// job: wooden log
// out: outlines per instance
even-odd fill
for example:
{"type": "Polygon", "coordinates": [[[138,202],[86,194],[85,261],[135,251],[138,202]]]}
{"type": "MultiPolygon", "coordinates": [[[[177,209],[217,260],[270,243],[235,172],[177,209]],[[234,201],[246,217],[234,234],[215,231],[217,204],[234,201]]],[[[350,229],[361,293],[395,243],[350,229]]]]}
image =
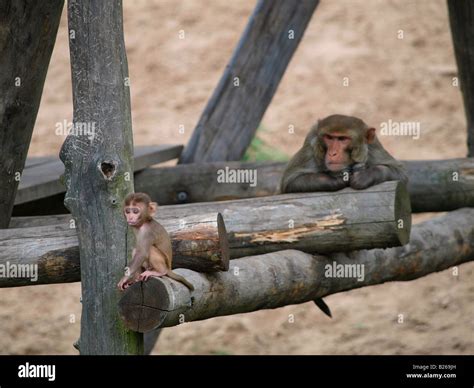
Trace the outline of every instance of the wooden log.
{"type": "MultiPolygon", "coordinates": [[[[234,201],[217,202],[213,206],[221,210],[228,233],[231,259],[246,256],[272,252],[287,249],[296,249],[309,253],[325,253],[405,245],[409,239],[411,224],[410,204],[405,184],[395,181],[382,183],[362,191],[347,188],[337,192],[301,193],[234,201]]],[[[168,208],[177,208],[182,211],[196,204],[173,206],[168,208]]]]}
{"type": "Polygon", "coordinates": [[[403,163],[408,173],[409,178],[408,187],[413,212],[432,212],[449,211],[465,207],[474,207],[474,158],[462,158],[458,159],[454,159],[431,161],[407,161],[403,163]]]}
{"type": "MultiPolygon", "coordinates": [[[[228,266],[228,257],[233,258],[287,249],[294,247],[307,252],[325,253],[358,249],[401,245],[408,241],[411,224],[408,198],[404,184],[397,182],[386,182],[363,191],[348,189],[333,193],[288,194],[265,198],[159,207],[159,220],[170,233],[173,239],[175,267],[191,268],[203,272],[226,270],[228,266]],[[203,227],[202,240],[197,232],[204,223],[213,225],[214,233],[203,227]],[[220,208],[224,221],[215,213],[198,213],[220,208]]],[[[16,256],[15,263],[25,259],[28,263],[40,263],[44,255],[53,255],[58,260],[57,252],[68,248],[60,237],[73,232],[64,223],[63,216],[47,217],[53,225],[27,228],[10,229],[0,233],[0,261],[4,262],[16,256]],[[45,236],[39,245],[37,241],[39,236],[45,236]],[[28,255],[20,250],[21,247],[27,251],[28,255]]],[[[0,279],[0,286],[24,285],[28,280],[0,279]]],[[[63,276],[58,272],[54,282],[61,282],[63,276]]],[[[42,225],[34,218],[30,220],[30,225],[42,225]]],[[[46,282],[54,281],[49,277],[46,282]]]]}
{"type": "MultiPolygon", "coordinates": [[[[273,195],[277,192],[281,176],[286,163],[274,162],[244,163],[240,162],[216,162],[211,163],[146,169],[136,175],[135,180],[135,186],[141,190],[148,193],[161,204],[170,204],[213,201],[229,199],[237,199],[273,195]],[[239,183],[218,183],[217,178],[227,167],[227,171],[246,172],[252,171],[257,178],[257,183],[254,187],[247,182],[239,183]],[[164,181],[168,182],[166,186],[158,184],[164,181]]],[[[402,161],[408,173],[409,179],[408,188],[413,212],[425,212],[448,211],[464,207],[474,207],[474,158],[460,158],[446,160],[402,161]]]]}
{"type": "MultiPolygon", "coordinates": [[[[152,198],[162,205],[169,205],[182,203],[205,202],[248,198],[272,195],[276,194],[285,164],[278,162],[263,162],[253,163],[231,162],[214,162],[212,163],[179,165],[170,167],[148,168],[135,175],[135,190],[149,193],[152,198]],[[256,174],[257,183],[254,187],[247,182],[241,183],[218,183],[217,178],[226,169],[246,173],[250,171],[256,174]],[[167,182],[166,186],[160,183],[167,182]]],[[[425,212],[448,211],[464,207],[474,207],[474,158],[461,158],[459,159],[415,161],[402,161],[408,172],[409,178],[408,188],[413,212],[425,212]]],[[[62,212],[53,204],[62,202],[61,198],[52,198],[34,203],[22,212],[15,213],[17,206],[13,212],[19,216],[49,214],[56,214],[62,212]]],[[[11,227],[21,227],[22,221],[12,218],[11,227]]],[[[44,218],[44,224],[49,224],[48,218],[44,218]]],[[[42,222],[38,218],[36,222],[42,222]]]]}
{"type": "Polygon", "coordinates": [[[276,195],[285,164],[280,162],[254,162],[250,163],[240,162],[213,162],[211,163],[195,163],[166,167],[145,169],[135,175],[135,187],[139,190],[150,194],[155,201],[162,205],[170,205],[174,204],[217,201],[276,195]],[[245,178],[245,174],[252,173],[257,179],[255,185],[248,182],[230,182],[226,183],[218,182],[218,177],[227,172],[233,171],[236,177],[241,176],[245,178]],[[159,182],[167,182],[166,186],[157,183],[159,182]]]}
{"type": "Polygon", "coordinates": [[[301,39],[319,0],[281,1],[259,0],[246,28],[222,77],[200,118],[191,138],[180,159],[180,163],[231,160],[240,160],[248,147],[285,71],[287,66],[301,39]]]}
{"type": "Polygon", "coordinates": [[[128,69],[123,32],[122,1],[70,0],[68,4],[68,24],[72,75],[74,128],[88,128],[90,133],[78,130],[68,135],[61,149],[60,157],[65,166],[64,180],[66,188],[65,204],[76,221],[81,263],[82,303],[81,330],[79,344],[80,354],[143,354],[143,336],[128,330],[122,325],[117,323],[117,279],[123,272],[131,246],[128,230],[122,211],[123,198],[133,190],[133,150],[128,69]]]}
{"type": "Polygon", "coordinates": [[[21,174],[23,170],[40,102],[45,79],[56,37],[64,2],[64,0],[52,0],[44,3],[30,0],[1,1],[0,8],[0,81],[0,183],[0,229],[8,227],[21,174]]]}
{"type": "Polygon", "coordinates": [[[313,256],[299,251],[289,250],[232,260],[229,272],[202,274],[183,269],[176,271],[193,283],[195,289],[192,293],[182,284],[166,278],[153,278],[145,282],[138,282],[124,292],[119,304],[120,314],[127,327],[144,333],[158,327],[176,326],[181,323],[206,319],[214,317],[274,308],[311,301],[331,294],[390,281],[405,281],[414,279],[474,260],[474,209],[461,209],[414,226],[410,243],[403,247],[354,252],[347,254],[340,253],[328,256],[313,256]]]}
{"type": "Polygon", "coordinates": [[[458,70],[460,81],[460,85],[463,97],[466,119],[467,119],[468,147],[468,157],[474,157],[474,76],[472,70],[474,67],[474,4],[470,1],[447,0],[450,24],[452,35],[453,44],[458,70]]]}
{"type": "MultiPolygon", "coordinates": [[[[0,230],[0,264],[12,269],[16,267],[31,271],[36,271],[36,279],[29,276],[20,277],[8,276],[0,276],[0,287],[13,287],[31,285],[75,282],[81,280],[77,231],[74,227],[76,223],[72,220],[70,224],[62,224],[15,229],[0,230]]],[[[229,267],[229,250],[225,226],[221,215],[217,213],[212,213],[201,215],[193,215],[176,220],[158,220],[170,234],[172,240],[173,254],[173,268],[186,267],[201,272],[226,271],[229,267]]],[[[125,261],[121,267],[122,272],[125,265],[125,261]]]]}

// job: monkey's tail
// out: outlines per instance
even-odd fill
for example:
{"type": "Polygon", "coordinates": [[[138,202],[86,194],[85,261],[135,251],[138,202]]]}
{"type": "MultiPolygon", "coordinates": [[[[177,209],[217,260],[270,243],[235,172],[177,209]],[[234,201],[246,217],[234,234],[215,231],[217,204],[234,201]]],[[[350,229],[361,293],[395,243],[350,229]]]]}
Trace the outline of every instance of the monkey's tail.
{"type": "Polygon", "coordinates": [[[328,317],[332,318],[332,315],[329,307],[324,301],[322,298],[318,298],[320,299],[315,299],[314,302],[318,308],[319,307],[328,317]]]}
{"type": "Polygon", "coordinates": [[[167,274],[167,276],[183,284],[191,291],[195,290],[194,289],[194,286],[183,277],[169,270],[167,274]]]}

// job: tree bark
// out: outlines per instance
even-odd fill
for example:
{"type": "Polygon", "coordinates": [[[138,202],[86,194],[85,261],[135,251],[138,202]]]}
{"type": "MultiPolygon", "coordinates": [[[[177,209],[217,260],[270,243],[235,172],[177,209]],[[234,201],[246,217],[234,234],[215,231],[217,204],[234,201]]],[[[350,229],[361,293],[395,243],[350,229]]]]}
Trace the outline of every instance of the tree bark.
{"type": "Polygon", "coordinates": [[[194,285],[195,289],[192,293],[183,285],[170,279],[156,278],[135,284],[125,291],[119,305],[121,316],[127,326],[143,333],[158,327],[176,326],[181,323],[206,319],[214,317],[274,308],[311,301],[331,294],[390,281],[405,281],[414,279],[474,260],[474,209],[460,209],[444,216],[416,225],[413,230],[410,243],[402,247],[336,254],[328,256],[313,256],[299,251],[289,250],[232,260],[229,272],[202,274],[183,269],[177,271],[194,285]],[[337,267],[342,265],[343,272],[339,273],[337,267]]]}
{"type": "Polygon", "coordinates": [[[474,64],[474,5],[471,1],[467,1],[447,0],[450,24],[455,55],[459,74],[461,90],[462,92],[467,123],[468,143],[468,157],[474,157],[474,74],[473,72],[474,64]]]}
{"type": "Polygon", "coordinates": [[[180,159],[180,163],[232,160],[241,160],[274,94],[292,56],[295,52],[319,0],[281,1],[259,0],[246,28],[220,81],[201,116],[189,142],[180,159]]]}
{"type": "Polygon", "coordinates": [[[0,72],[0,219],[0,228],[8,228],[18,186],[25,163],[38,110],[45,80],[59,25],[64,0],[53,0],[45,2],[33,0],[11,0],[0,2],[0,72]]]}
{"type": "Polygon", "coordinates": [[[79,343],[80,354],[143,354],[143,336],[126,329],[122,324],[118,323],[117,302],[119,295],[116,284],[127,262],[127,254],[130,249],[126,223],[122,213],[122,203],[126,195],[133,191],[133,151],[128,70],[123,34],[122,1],[70,0],[68,4],[68,23],[73,87],[74,125],[77,130],[66,138],[59,155],[65,166],[65,179],[66,189],[65,204],[76,221],[81,263],[82,303],[81,331],[79,343]]]}

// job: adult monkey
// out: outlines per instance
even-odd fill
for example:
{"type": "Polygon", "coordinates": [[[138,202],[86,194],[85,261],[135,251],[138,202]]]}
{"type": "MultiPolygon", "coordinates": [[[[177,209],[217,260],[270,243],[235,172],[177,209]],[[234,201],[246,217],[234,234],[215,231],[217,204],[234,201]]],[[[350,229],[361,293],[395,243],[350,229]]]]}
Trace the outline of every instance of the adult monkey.
{"type": "MultiPolygon", "coordinates": [[[[280,193],[330,191],[336,191],[349,186],[354,189],[360,190],[385,181],[396,180],[407,182],[408,178],[401,164],[386,151],[376,137],[375,128],[369,126],[360,119],[355,117],[342,115],[331,115],[317,122],[311,129],[306,138],[302,147],[289,162],[283,174],[280,185],[280,193]]],[[[314,301],[327,315],[331,316],[329,308],[321,298],[314,301]]]]}

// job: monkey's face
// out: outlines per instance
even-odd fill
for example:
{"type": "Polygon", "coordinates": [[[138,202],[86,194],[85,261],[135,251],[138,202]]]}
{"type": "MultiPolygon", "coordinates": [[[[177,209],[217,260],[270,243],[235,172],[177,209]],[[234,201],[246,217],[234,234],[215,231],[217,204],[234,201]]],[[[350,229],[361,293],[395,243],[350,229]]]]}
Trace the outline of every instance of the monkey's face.
{"type": "Polygon", "coordinates": [[[124,213],[127,220],[128,225],[135,227],[140,227],[148,218],[147,209],[144,203],[136,203],[135,204],[131,204],[124,207],[124,213]]]}
{"type": "Polygon", "coordinates": [[[352,164],[351,152],[353,144],[353,140],[348,131],[333,131],[322,134],[322,140],[325,150],[324,162],[326,167],[329,171],[336,172],[340,171],[348,167],[352,164]]]}

